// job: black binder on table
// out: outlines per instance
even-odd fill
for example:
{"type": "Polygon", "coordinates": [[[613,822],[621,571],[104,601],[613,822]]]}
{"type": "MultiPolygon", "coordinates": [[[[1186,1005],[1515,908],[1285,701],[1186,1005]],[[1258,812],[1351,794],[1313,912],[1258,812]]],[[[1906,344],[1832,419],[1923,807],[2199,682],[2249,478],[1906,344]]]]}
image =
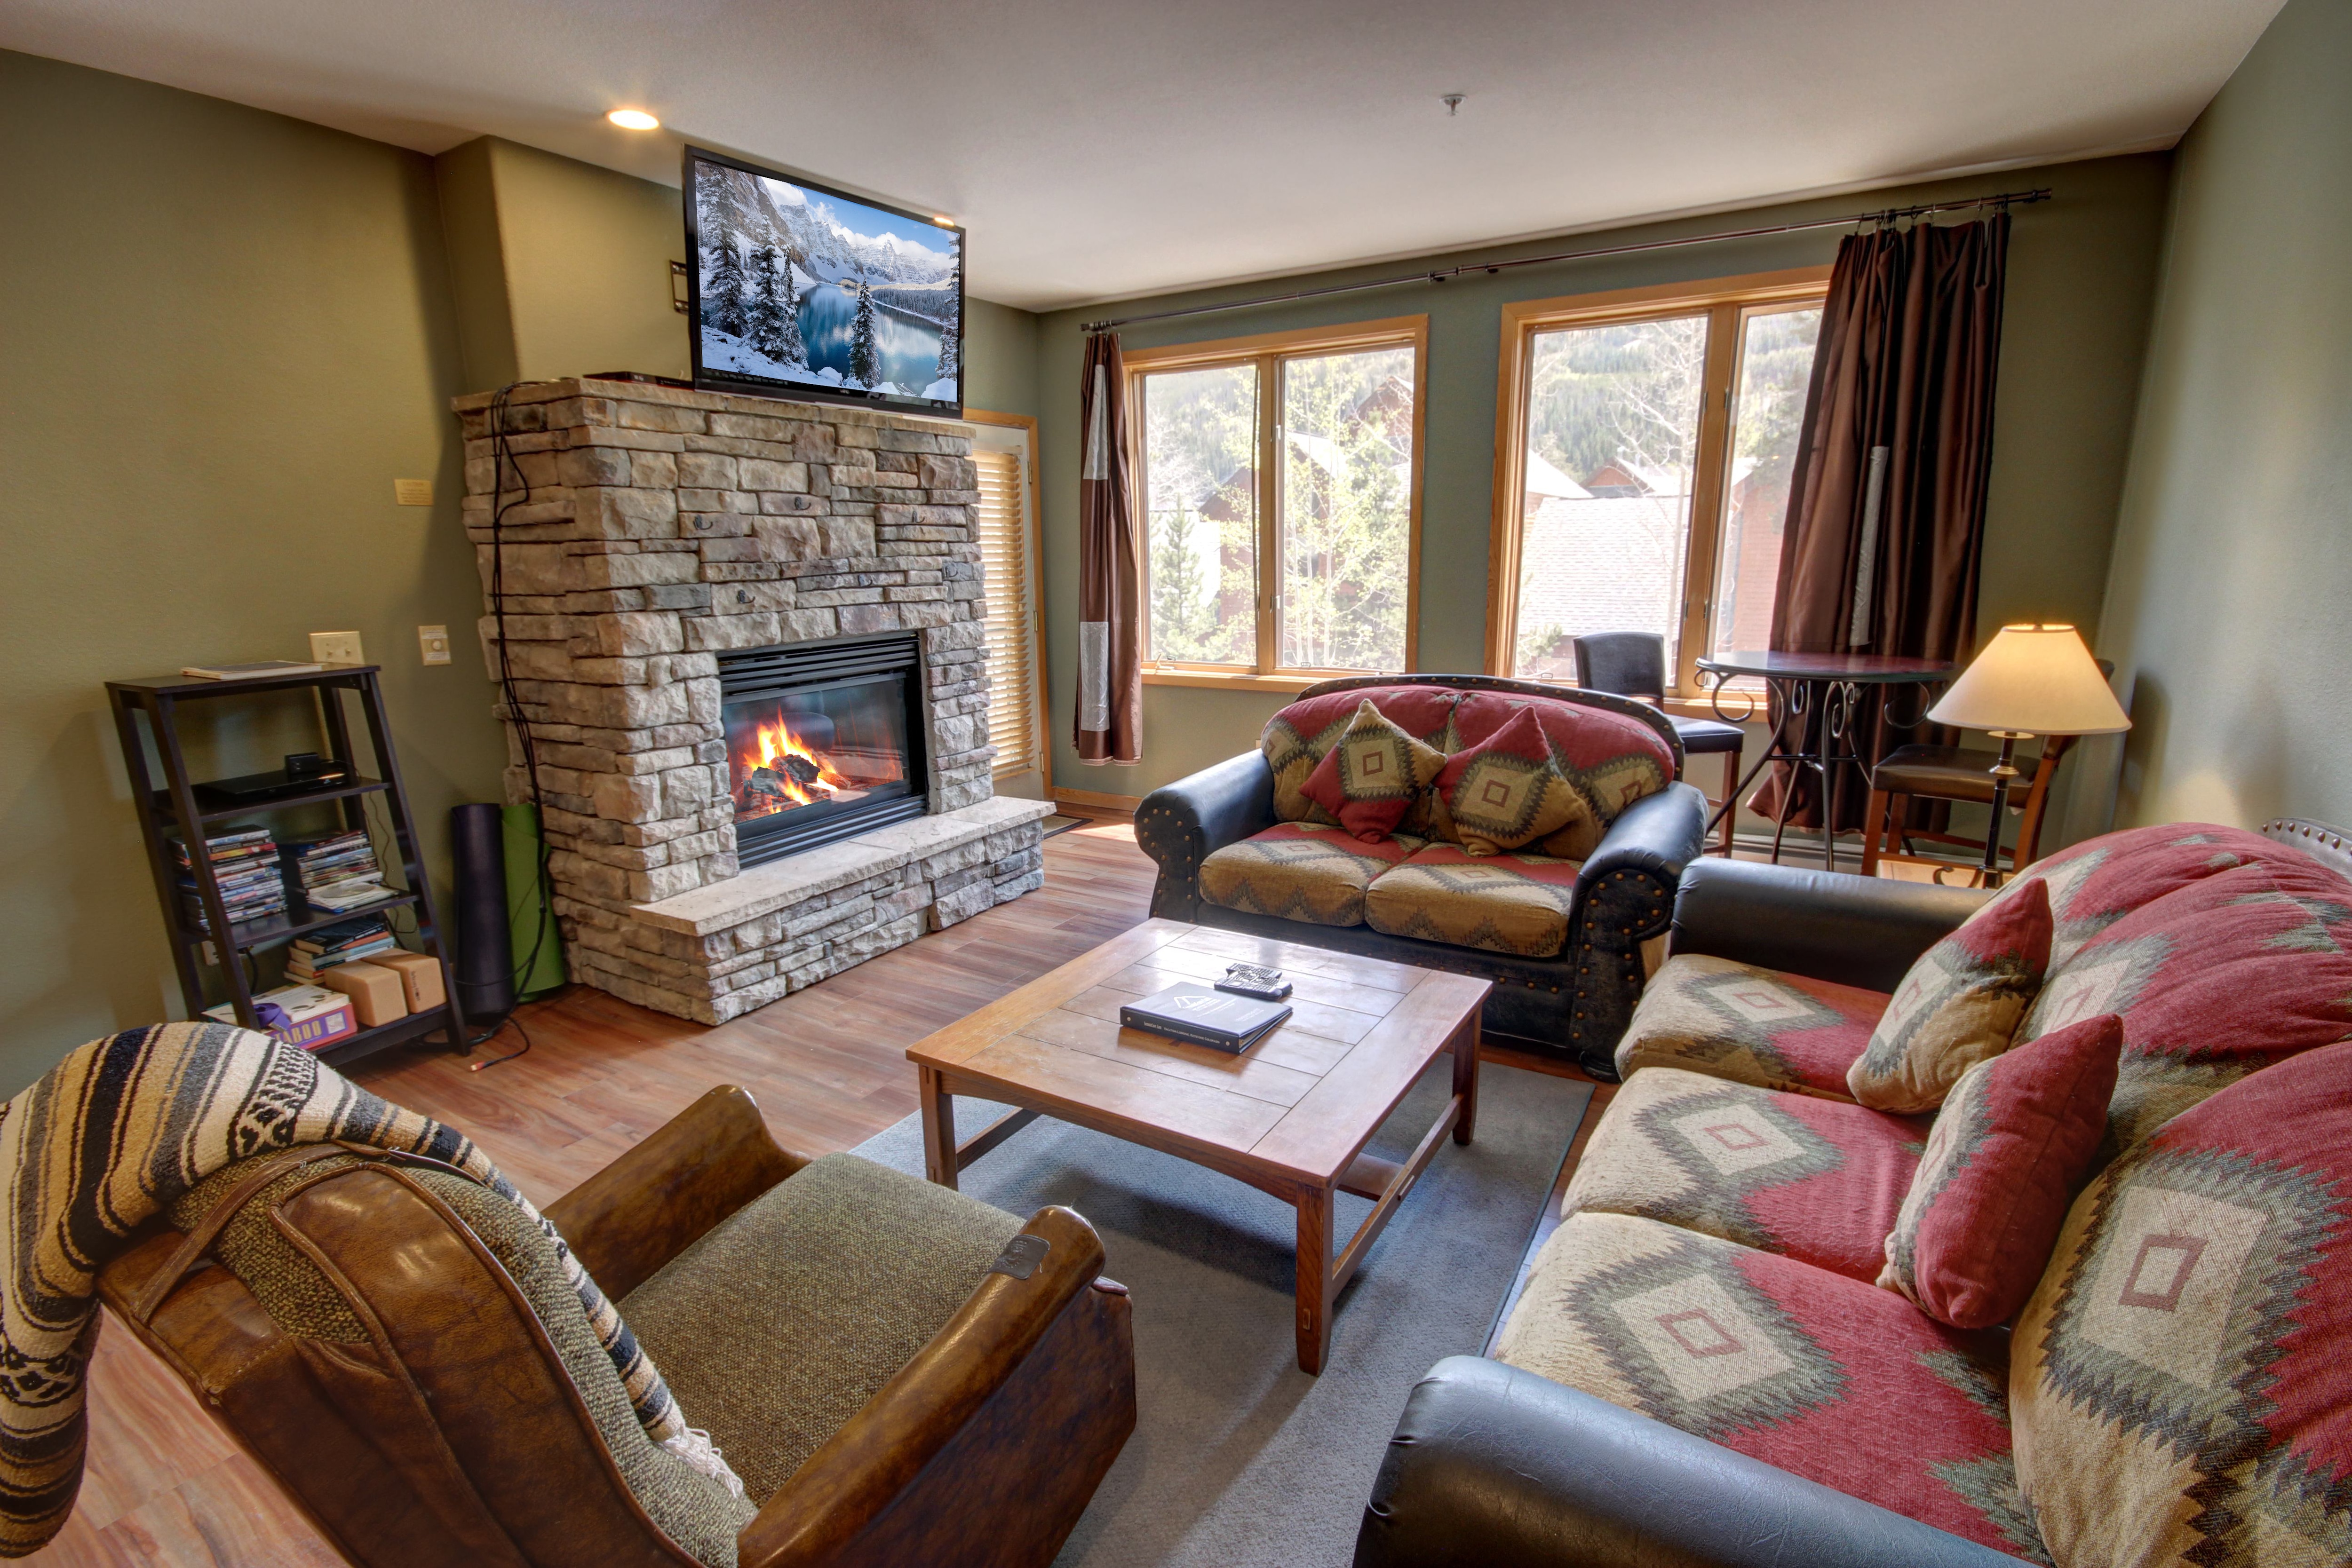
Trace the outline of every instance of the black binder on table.
{"type": "Polygon", "coordinates": [[[1190,983],[1173,986],[1120,1008],[1120,1024],[1185,1042],[1237,1054],[1249,1049],[1291,1016],[1293,1009],[1287,1003],[1267,1002],[1190,983]]]}

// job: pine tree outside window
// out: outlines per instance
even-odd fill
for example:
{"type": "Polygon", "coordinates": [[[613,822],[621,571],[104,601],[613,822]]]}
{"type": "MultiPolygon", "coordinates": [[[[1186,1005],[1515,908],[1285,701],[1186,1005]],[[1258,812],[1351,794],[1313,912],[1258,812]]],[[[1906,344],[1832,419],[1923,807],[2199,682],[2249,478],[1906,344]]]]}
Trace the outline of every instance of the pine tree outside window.
{"type": "Polygon", "coordinates": [[[1328,674],[1400,672],[1414,667],[1426,318],[1413,317],[1317,330],[1127,352],[1140,507],[1146,521],[1147,681],[1159,684],[1302,685],[1328,674]]]}

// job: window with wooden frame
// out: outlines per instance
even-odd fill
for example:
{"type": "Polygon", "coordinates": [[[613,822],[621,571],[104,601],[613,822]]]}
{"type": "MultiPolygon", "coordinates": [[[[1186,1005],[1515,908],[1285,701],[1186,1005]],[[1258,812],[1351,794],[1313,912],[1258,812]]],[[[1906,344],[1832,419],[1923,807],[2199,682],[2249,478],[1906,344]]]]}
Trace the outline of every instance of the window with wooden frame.
{"type": "Polygon", "coordinates": [[[1503,309],[1494,521],[1490,559],[1487,667],[1494,674],[1573,683],[1572,637],[1602,632],[1651,631],[1665,639],[1668,695],[1698,695],[1696,659],[1708,653],[1765,646],[1769,634],[1790,479],[1830,269],[1821,267],[1610,294],[1515,303],[1503,309]]]}
{"type": "Polygon", "coordinates": [[[1412,317],[1127,353],[1131,469],[1145,529],[1145,681],[1160,684],[1295,689],[1329,674],[1401,672],[1414,668],[1427,317],[1412,317]]]}
{"type": "Polygon", "coordinates": [[[965,418],[974,425],[971,457],[978,473],[977,540],[982,553],[986,667],[990,677],[988,735],[996,750],[992,768],[998,779],[1027,771],[1042,772],[1045,751],[1041,692],[1042,662],[1036,551],[1036,422],[1029,417],[970,410],[965,418]]]}

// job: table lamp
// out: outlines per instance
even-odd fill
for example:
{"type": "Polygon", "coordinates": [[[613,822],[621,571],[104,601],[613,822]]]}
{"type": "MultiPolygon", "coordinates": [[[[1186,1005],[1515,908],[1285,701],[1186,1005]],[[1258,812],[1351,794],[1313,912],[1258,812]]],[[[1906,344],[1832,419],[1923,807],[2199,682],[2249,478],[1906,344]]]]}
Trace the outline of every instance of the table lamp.
{"type": "Polygon", "coordinates": [[[2012,759],[2016,741],[2028,737],[2116,733],[2132,725],[2075,629],[2067,624],[2036,622],[2005,625],[1927,713],[1928,721],[1983,731],[2002,741],[1998,764],[1990,770],[1995,787],[1983,866],[1986,886],[1999,886],[1998,859],[2011,783],[2020,776],[2012,759]]]}

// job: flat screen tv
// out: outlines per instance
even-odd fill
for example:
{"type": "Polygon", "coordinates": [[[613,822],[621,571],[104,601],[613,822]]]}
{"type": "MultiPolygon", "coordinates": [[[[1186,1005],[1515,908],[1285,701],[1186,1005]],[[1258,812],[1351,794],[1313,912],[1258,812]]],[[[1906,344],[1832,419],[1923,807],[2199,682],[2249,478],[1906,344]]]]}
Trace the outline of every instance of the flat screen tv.
{"type": "Polygon", "coordinates": [[[960,226],[858,198],[784,173],[689,146],[683,160],[694,381],[704,389],[864,404],[951,417],[961,415],[961,370],[965,233],[960,226]]]}

